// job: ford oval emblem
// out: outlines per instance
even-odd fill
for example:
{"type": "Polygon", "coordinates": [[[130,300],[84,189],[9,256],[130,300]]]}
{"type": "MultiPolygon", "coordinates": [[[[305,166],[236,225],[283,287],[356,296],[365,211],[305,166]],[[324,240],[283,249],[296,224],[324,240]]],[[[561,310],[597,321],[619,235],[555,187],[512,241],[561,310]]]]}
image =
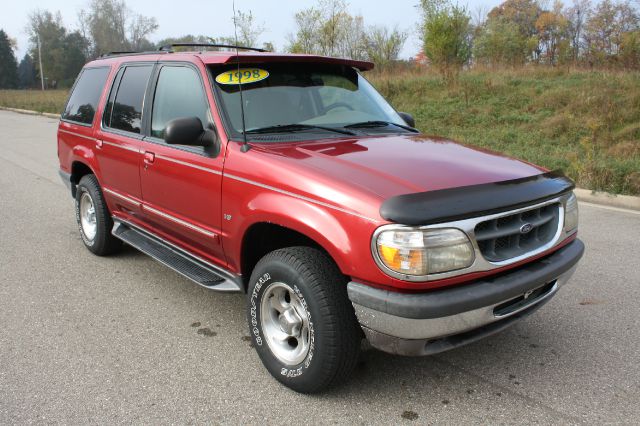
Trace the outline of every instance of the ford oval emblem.
{"type": "Polygon", "coordinates": [[[530,232],[533,228],[532,224],[528,223],[526,223],[520,227],[520,233],[522,234],[526,234],[530,232]]]}

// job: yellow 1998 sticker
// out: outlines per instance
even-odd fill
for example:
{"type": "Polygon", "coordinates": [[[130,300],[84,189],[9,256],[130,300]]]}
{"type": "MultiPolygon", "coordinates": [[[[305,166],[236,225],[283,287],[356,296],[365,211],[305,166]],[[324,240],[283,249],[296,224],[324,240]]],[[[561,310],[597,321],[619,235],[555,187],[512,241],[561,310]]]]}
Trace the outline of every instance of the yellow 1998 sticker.
{"type": "Polygon", "coordinates": [[[215,79],[217,83],[224,85],[230,85],[254,83],[268,78],[269,72],[265,70],[256,68],[245,68],[238,70],[230,70],[220,74],[215,79]]]}

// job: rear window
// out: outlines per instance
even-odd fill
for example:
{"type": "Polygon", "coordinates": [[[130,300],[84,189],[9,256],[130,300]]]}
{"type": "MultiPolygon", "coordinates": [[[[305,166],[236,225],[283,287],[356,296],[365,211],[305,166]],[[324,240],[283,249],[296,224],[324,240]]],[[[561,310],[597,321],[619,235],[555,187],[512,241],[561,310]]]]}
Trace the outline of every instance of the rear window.
{"type": "Polygon", "coordinates": [[[66,120],[77,122],[83,124],[91,124],[94,118],[98,102],[108,76],[110,68],[105,67],[101,68],[89,68],[82,71],[75,85],[69,100],[61,117],[66,120]]]}
{"type": "Polygon", "coordinates": [[[108,113],[105,115],[106,125],[111,128],[134,133],[141,133],[141,124],[143,103],[148,81],[152,71],[152,65],[145,65],[141,66],[126,66],[115,95],[115,99],[107,105],[108,113]]]}

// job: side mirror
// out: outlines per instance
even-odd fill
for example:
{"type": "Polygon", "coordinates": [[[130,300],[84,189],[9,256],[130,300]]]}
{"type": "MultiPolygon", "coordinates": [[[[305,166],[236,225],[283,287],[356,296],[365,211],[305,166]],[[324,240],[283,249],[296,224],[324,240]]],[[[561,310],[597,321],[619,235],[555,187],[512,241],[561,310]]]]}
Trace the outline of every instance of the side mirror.
{"type": "Polygon", "coordinates": [[[204,144],[211,142],[202,137],[205,132],[203,125],[200,119],[196,117],[190,117],[186,118],[179,118],[169,121],[166,126],[164,133],[165,143],[170,144],[196,146],[208,146],[204,144]]]}
{"type": "Polygon", "coordinates": [[[404,120],[407,125],[413,128],[415,128],[415,120],[412,115],[405,112],[399,112],[400,117],[404,120]]]}

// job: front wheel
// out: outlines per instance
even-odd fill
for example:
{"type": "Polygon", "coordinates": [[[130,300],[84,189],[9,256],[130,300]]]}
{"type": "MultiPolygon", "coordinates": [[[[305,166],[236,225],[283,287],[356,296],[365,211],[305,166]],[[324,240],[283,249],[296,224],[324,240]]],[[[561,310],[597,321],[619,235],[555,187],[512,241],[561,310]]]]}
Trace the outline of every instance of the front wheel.
{"type": "Polygon", "coordinates": [[[361,333],[351,304],[348,299],[345,279],[325,253],[311,247],[292,247],[271,252],[260,260],[253,271],[249,288],[247,308],[249,325],[254,345],[264,365],[275,378],[286,386],[298,392],[307,393],[318,392],[345,380],[349,377],[357,362],[361,337],[361,333]]]}

